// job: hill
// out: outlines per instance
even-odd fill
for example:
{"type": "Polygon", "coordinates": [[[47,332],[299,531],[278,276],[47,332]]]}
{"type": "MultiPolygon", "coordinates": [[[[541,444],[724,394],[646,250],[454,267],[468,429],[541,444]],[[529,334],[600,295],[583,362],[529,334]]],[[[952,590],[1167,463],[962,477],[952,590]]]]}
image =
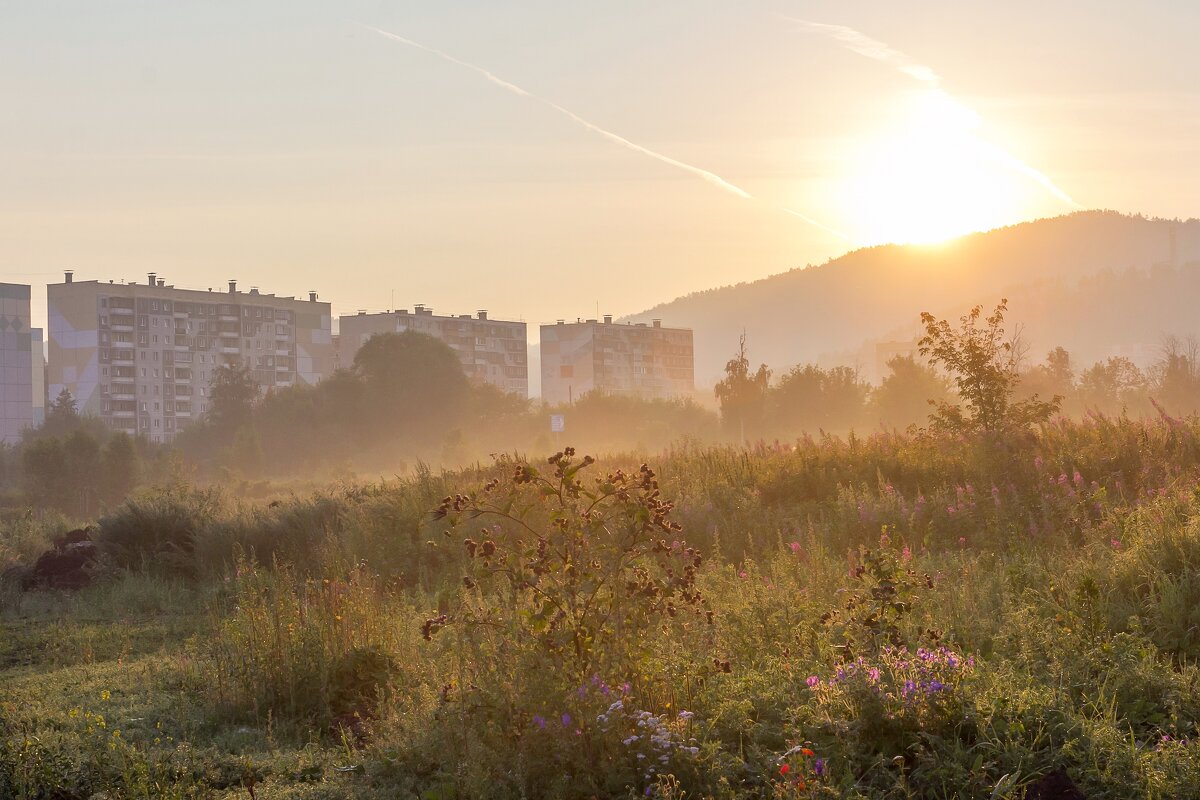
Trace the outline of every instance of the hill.
{"type": "MultiPolygon", "coordinates": [[[[886,245],[857,250],[819,265],[796,269],[757,281],[693,293],[626,318],[637,323],[660,317],[667,324],[694,328],[697,384],[711,386],[736,348],[738,336],[745,331],[752,358],[779,370],[836,353],[857,352],[867,343],[912,330],[921,310],[953,315],[975,303],[993,304],[1001,295],[1011,296],[1011,318],[1025,324],[1029,333],[1044,331],[1067,337],[1056,341],[1030,340],[1035,353],[1048,346],[1076,347],[1095,331],[1111,330],[1112,314],[1122,316],[1120,345],[1138,346],[1157,341],[1163,333],[1190,334],[1172,324],[1195,324],[1176,302],[1167,317],[1131,296],[1124,311],[1107,303],[1092,312],[1087,306],[1070,308],[1070,325],[1051,324],[1060,308],[1039,303],[1036,310],[1019,305],[1018,297],[1041,298],[1038,286],[1055,285],[1054,297],[1071,297],[1084,279],[1104,273],[1200,260],[1200,220],[1164,220],[1104,211],[1085,211],[966,236],[940,245],[886,245]]],[[[1134,279],[1125,288],[1144,284],[1134,279]]]]}

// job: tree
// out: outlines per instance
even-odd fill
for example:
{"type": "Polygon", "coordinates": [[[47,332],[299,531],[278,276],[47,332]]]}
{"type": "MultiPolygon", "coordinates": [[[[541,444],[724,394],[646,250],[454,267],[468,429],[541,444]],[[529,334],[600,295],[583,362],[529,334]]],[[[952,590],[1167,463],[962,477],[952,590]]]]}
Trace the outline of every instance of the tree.
{"type": "Polygon", "coordinates": [[[68,493],[66,485],[66,464],[62,441],[56,437],[34,439],[23,446],[22,457],[27,491],[34,505],[45,507],[61,507],[65,504],[68,493]]]}
{"type": "Polygon", "coordinates": [[[250,422],[254,404],[259,395],[259,385],[253,378],[247,365],[223,365],[214,371],[209,387],[209,407],[207,413],[207,421],[222,434],[224,439],[230,439],[236,430],[250,422]]]}
{"type": "Polygon", "coordinates": [[[1017,363],[1011,342],[1004,339],[1004,318],[1008,300],[1002,299],[992,314],[981,321],[982,307],[977,305],[961,318],[957,330],[947,320],[938,320],[926,311],[920,315],[926,333],[918,342],[919,352],[928,359],[931,366],[940,366],[945,369],[957,391],[959,403],[944,401],[936,404],[931,420],[935,427],[954,432],[990,436],[1027,430],[1030,426],[1044,422],[1058,409],[1062,397],[1042,402],[1036,396],[1016,401],[1014,393],[1019,380],[1017,363]]]}
{"type": "Polygon", "coordinates": [[[1137,414],[1148,410],[1146,395],[1147,384],[1145,374],[1127,357],[1111,357],[1103,362],[1098,362],[1081,373],[1078,384],[1079,401],[1083,408],[1104,413],[1117,413],[1128,411],[1137,414]]]}
{"type": "Polygon", "coordinates": [[[775,422],[783,434],[792,435],[807,431],[845,432],[860,424],[870,387],[860,379],[856,370],[841,365],[827,370],[809,364],[794,367],[781,378],[778,384],[770,390],[771,407],[775,422]]]}
{"type": "Polygon", "coordinates": [[[130,492],[137,483],[140,464],[133,440],[126,432],[116,432],[103,447],[101,458],[102,464],[101,488],[103,499],[110,504],[120,503],[130,492]]]}
{"type": "Polygon", "coordinates": [[[461,424],[468,400],[470,387],[458,355],[444,342],[422,333],[407,332],[373,335],[359,350],[354,359],[353,370],[364,382],[365,424],[376,433],[388,432],[416,443],[427,444],[439,442],[453,429],[461,424]]]}
{"type": "Polygon", "coordinates": [[[1069,352],[1060,346],[1048,352],[1044,363],[1034,366],[1021,374],[1020,381],[1016,388],[1016,394],[1021,400],[1042,396],[1065,398],[1073,397],[1075,391],[1075,380],[1069,352]]]}
{"type": "Polygon", "coordinates": [[[100,446],[96,438],[83,429],[77,429],[65,439],[63,446],[68,494],[66,508],[87,517],[95,511],[98,498],[98,488],[101,483],[101,469],[100,446]]]}
{"type": "Polygon", "coordinates": [[[739,339],[739,349],[737,355],[727,363],[725,369],[726,377],[717,383],[714,392],[720,404],[722,422],[728,433],[735,433],[742,442],[746,441],[747,432],[758,435],[761,431],[766,409],[766,402],[771,372],[764,363],[751,373],[746,347],[745,333],[739,339]]]}
{"type": "Polygon", "coordinates": [[[1194,339],[1181,340],[1173,335],[1163,339],[1160,360],[1151,368],[1153,396],[1167,412],[1174,414],[1191,414],[1200,409],[1200,346],[1194,339]]]}
{"type": "Polygon", "coordinates": [[[912,355],[896,355],[887,362],[890,373],[871,394],[871,406],[879,422],[888,429],[905,429],[927,421],[931,406],[950,402],[952,398],[949,382],[933,369],[919,362],[912,355]]]}
{"type": "Polygon", "coordinates": [[[67,434],[76,429],[80,426],[80,418],[78,413],[76,400],[68,389],[64,387],[47,409],[40,434],[51,436],[59,436],[67,434]]]}

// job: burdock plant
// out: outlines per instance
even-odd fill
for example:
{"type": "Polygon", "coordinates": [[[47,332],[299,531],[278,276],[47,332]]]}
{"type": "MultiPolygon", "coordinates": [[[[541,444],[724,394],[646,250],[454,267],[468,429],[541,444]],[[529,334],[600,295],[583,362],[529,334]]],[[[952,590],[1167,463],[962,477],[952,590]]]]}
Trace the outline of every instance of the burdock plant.
{"type": "Polygon", "coordinates": [[[426,639],[445,627],[456,626],[466,631],[494,630],[534,646],[580,681],[595,673],[619,675],[629,669],[632,657],[647,651],[673,618],[711,624],[705,601],[695,582],[702,555],[680,538],[681,527],[670,518],[673,504],[662,498],[655,472],[644,464],[634,473],[617,470],[585,480],[580,475],[595,462],[591,456],[576,459],[573,447],[550,456],[546,471],[524,462],[514,463],[504,476],[492,479],[477,492],[445,498],[433,515],[449,523],[446,536],[462,535],[462,529],[475,530],[461,542],[467,557],[467,569],[452,607],[425,624],[426,639]]]}

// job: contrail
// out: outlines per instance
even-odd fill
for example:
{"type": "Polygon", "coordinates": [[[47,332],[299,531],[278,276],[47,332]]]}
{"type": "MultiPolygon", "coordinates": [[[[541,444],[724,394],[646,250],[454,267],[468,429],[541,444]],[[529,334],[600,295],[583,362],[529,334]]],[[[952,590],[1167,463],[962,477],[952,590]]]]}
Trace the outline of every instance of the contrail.
{"type": "MultiPolygon", "coordinates": [[[[891,66],[900,72],[934,87],[939,87],[942,78],[931,68],[919,63],[903,52],[847,26],[815,22],[784,15],[784,19],[797,25],[804,32],[814,33],[833,39],[851,51],[891,66]]],[[[1062,202],[1077,208],[1084,207],[1054,183],[1048,176],[999,147],[989,144],[985,146],[992,157],[1014,171],[1032,180],[1062,202]]],[[[940,88],[934,89],[957,104],[950,95],[940,88]]]]}
{"type": "Polygon", "coordinates": [[[902,52],[847,26],[814,22],[806,20],[785,16],[785,20],[795,23],[804,31],[820,34],[836,40],[848,49],[866,57],[889,64],[901,72],[920,81],[936,85],[941,79],[930,67],[918,63],[902,52]]]}
{"type": "MultiPolygon", "coordinates": [[[[440,50],[384,30],[363,24],[362,27],[375,32],[389,39],[434,55],[446,61],[476,72],[490,82],[516,95],[537,101],[560,113],[577,125],[629,150],[639,153],[692,174],[725,191],[747,200],[757,200],[750,193],[712,172],[678,160],[640,145],[591,122],[560,105],[501,78],[484,68],[460,59],[440,50]]],[[[789,214],[842,239],[848,239],[845,235],[801,213],[788,209],[781,209],[789,214]]]]}

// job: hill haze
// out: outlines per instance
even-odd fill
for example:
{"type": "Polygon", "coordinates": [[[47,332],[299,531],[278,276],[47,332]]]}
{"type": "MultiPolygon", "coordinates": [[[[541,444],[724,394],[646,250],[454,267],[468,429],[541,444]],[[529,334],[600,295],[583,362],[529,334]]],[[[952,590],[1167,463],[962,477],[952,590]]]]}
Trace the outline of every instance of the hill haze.
{"type": "Polygon", "coordinates": [[[1199,270],[1192,262],[1200,261],[1200,220],[1164,220],[1107,211],[1085,211],[969,235],[938,245],[884,245],[856,250],[817,266],[799,268],[763,279],[691,294],[625,318],[635,323],[661,318],[664,324],[694,328],[697,386],[704,390],[716,381],[744,329],[752,361],[768,363],[778,373],[795,364],[840,358],[844,364],[871,341],[915,334],[919,313],[926,310],[942,315],[956,315],[975,303],[992,305],[1002,296],[1010,297],[1010,320],[1025,325],[1033,355],[1058,343],[1088,358],[1100,358],[1114,348],[1147,346],[1168,333],[1186,335],[1198,332],[1194,315],[1181,298],[1152,314],[1138,311],[1155,307],[1128,296],[1119,329],[1123,341],[1105,340],[1105,347],[1096,346],[1095,332],[1112,329],[1112,303],[1089,305],[1071,300],[1088,297],[1087,278],[1107,272],[1119,277],[1104,284],[1128,291],[1153,286],[1155,295],[1178,285],[1170,280],[1139,281],[1127,271],[1177,266],[1181,275],[1199,270]],[[1025,297],[1032,300],[1051,296],[1072,307],[1022,306],[1025,297]],[[1039,332],[1060,337],[1054,341],[1040,341],[1039,332]],[[1070,324],[1055,324],[1052,316],[1059,314],[1070,324]]]}

